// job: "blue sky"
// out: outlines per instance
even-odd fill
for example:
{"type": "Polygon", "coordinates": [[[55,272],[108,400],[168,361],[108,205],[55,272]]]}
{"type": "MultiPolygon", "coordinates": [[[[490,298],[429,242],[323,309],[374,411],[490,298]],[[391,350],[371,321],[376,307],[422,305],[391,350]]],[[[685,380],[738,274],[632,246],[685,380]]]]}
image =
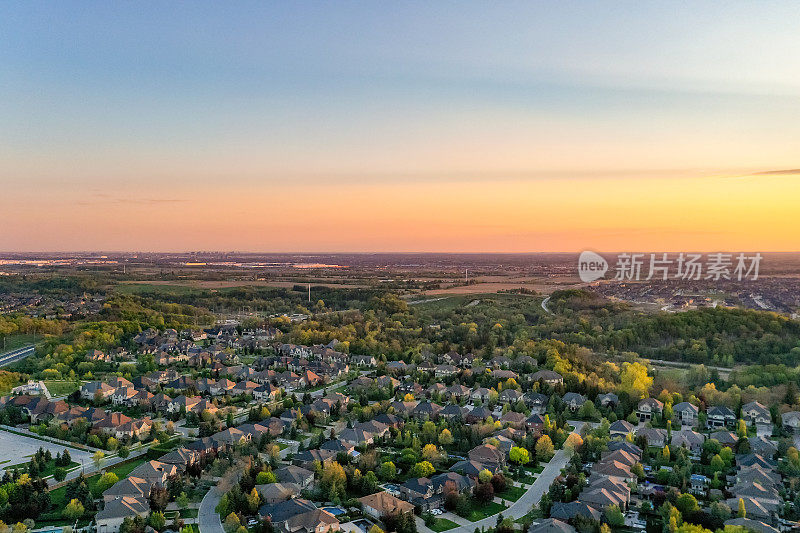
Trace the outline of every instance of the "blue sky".
{"type": "MultiPolygon", "coordinates": [[[[123,198],[155,188],[171,199],[190,188],[209,194],[218,185],[244,188],[266,198],[288,181],[310,185],[302,194],[325,204],[312,185],[491,182],[499,180],[559,180],[629,176],[642,179],[735,174],[798,167],[796,154],[800,153],[800,4],[788,2],[667,3],[649,2],[435,2],[235,2],[40,3],[6,2],[0,9],[0,178],[17,206],[37,195],[50,210],[64,199],[91,203],[98,193],[123,198]]],[[[41,242],[24,216],[25,242],[41,242]]],[[[98,236],[95,246],[109,246],[115,241],[98,236]]]]}

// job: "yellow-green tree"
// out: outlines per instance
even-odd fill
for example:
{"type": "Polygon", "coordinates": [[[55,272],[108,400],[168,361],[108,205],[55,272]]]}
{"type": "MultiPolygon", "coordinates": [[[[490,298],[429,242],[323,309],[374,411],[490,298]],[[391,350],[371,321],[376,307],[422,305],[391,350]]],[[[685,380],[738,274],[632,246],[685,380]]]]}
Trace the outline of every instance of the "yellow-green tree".
{"type": "Polygon", "coordinates": [[[537,459],[541,462],[548,462],[552,457],[554,453],[554,446],[551,439],[548,435],[542,435],[537,441],[535,446],[535,450],[537,459]]]}
{"type": "Polygon", "coordinates": [[[647,397],[649,390],[653,383],[653,378],[648,375],[647,367],[639,362],[624,362],[620,374],[620,390],[627,392],[632,398],[641,399],[647,397]]]}
{"type": "Polygon", "coordinates": [[[446,446],[452,444],[454,440],[451,433],[449,429],[445,428],[440,434],[438,440],[441,445],[446,446]]]}
{"type": "Polygon", "coordinates": [[[81,517],[82,517],[85,511],[84,507],[81,502],[77,499],[72,499],[65,507],[62,512],[62,516],[70,520],[76,520],[81,517]]]}

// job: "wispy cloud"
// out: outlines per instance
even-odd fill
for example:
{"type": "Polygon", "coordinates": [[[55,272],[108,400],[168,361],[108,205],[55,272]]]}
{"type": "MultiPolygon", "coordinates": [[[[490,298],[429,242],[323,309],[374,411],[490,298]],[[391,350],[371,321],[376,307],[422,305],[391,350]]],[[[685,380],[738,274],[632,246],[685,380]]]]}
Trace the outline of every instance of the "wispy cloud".
{"type": "Polygon", "coordinates": [[[800,175],[800,169],[780,169],[776,170],[771,170],[758,172],[751,174],[755,176],[762,175],[790,175],[788,176],[795,175],[800,175]]]}

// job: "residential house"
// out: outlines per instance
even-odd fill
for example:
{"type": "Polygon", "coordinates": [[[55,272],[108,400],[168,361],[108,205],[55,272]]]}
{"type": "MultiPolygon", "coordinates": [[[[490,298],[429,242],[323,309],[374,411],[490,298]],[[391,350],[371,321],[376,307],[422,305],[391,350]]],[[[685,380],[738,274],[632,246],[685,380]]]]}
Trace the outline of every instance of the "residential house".
{"type": "Polygon", "coordinates": [[[782,421],[782,425],[785,430],[796,433],[800,433],[800,411],[792,411],[781,414],[782,421]]]}
{"type": "Polygon", "coordinates": [[[768,408],[756,401],[746,403],[742,408],[742,417],[748,425],[765,424],[772,424],[771,415],[768,408]]]}
{"type": "Polygon", "coordinates": [[[387,492],[380,492],[359,498],[364,513],[372,517],[380,520],[383,516],[393,515],[401,513],[413,513],[414,507],[411,503],[401,500],[393,496],[387,492]]]}
{"type": "Polygon", "coordinates": [[[736,416],[732,409],[725,406],[713,406],[708,408],[706,413],[707,417],[707,421],[706,424],[709,429],[714,428],[733,427],[736,422],[736,416]]]}
{"type": "Polygon", "coordinates": [[[652,420],[657,416],[661,416],[663,412],[663,403],[656,399],[652,398],[646,398],[641,400],[638,404],[636,412],[640,422],[647,422],[652,420]]]}
{"type": "Polygon", "coordinates": [[[698,407],[688,402],[680,402],[673,407],[674,417],[680,422],[681,426],[688,426],[693,427],[697,424],[699,413],[698,407]]]}
{"type": "Polygon", "coordinates": [[[557,385],[563,383],[563,377],[558,373],[551,370],[541,370],[536,372],[531,375],[531,379],[534,381],[540,381],[550,385],[557,385]]]}
{"type": "Polygon", "coordinates": [[[646,439],[648,446],[652,446],[662,448],[666,444],[667,436],[667,432],[665,429],[655,428],[641,427],[636,430],[636,437],[642,436],[646,439]]]}
{"type": "Polygon", "coordinates": [[[610,437],[613,438],[626,438],[628,434],[633,433],[634,429],[635,429],[633,425],[625,420],[618,420],[609,425],[610,437]]]}
{"type": "Polygon", "coordinates": [[[106,502],[104,508],[95,515],[95,526],[97,533],[117,533],[125,518],[137,516],[146,517],[150,511],[149,499],[145,497],[132,497],[126,496],[106,502]]]}
{"type": "Polygon", "coordinates": [[[705,439],[704,435],[692,430],[684,429],[677,432],[673,432],[671,443],[670,442],[671,447],[676,448],[683,446],[690,450],[691,453],[696,455],[701,453],[705,439]]]}
{"type": "Polygon", "coordinates": [[[606,393],[598,395],[597,399],[597,403],[602,407],[615,407],[619,404],[619,399],[617,395],[613,393],[606,393]]]}
{"type": "Polygon", "coordinates": [[[314,480],[314,472],[294,465],[289,465],[284,467],[279,468],[274,471],[276,478],[282,483],[288,483],[297,485],[302,489],[307,488],[313,484],[314,480]]]}
{"type": "Polygon", "coordinates": [[[574,392],[566,392],[562,398],[562,400],[567,406],[570,410],[575,411],[579,409],[587,400],[585,396],[574,392]]]}
{"type": "Polygon", "coordinates": [[[496,470],[503,467],[506,459],[505,454],[501,452],[498,448],[490,444],[483,444],[477,446],[470,450],[468,454],[469,460],[474,461],[491,466],[496,470]]]}

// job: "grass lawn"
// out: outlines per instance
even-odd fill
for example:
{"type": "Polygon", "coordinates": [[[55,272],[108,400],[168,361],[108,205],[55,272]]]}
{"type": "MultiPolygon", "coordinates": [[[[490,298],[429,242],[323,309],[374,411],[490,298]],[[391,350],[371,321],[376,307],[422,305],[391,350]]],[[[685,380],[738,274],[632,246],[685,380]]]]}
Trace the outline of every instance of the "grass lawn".
{"type": "Polygon", "coordinates": [[[181,509],[180,512],[180,517],[185,519],[186,518],[197,518],[199,513],[199,509],[181,509]]]}
{"type": "Polygon", "coordinates": [[[502,499],[516,502],[516,501],[526,493],[526,489],[522,487],[512,487],[508,486],[505,491],[495,495],[502,499]]]}
{"type": "MultiPolygon", "coordinates": [[[[56,468],[54,459],[51,459],[46,465],[44,469],[40,472],[40,476],[45,478],[54,474],[56,468]]],[[[30,463],[26,462],[6,467],[7,470],[12,470],[17,469],[22,473],[27,471],[30,463]]],[[[72,461],[68,467],[65,467],[67,471],[79,466],[79,463],[72,461]]]]}
{"type": "MultiPolygon", "coordinates": [[[[31,334],[20,334],[16,335],[10,335],[5,338],[5,348],[2,339],[0,339],[0,353],[6,353],[4,352],[15,350],[29,344],[34,344],[33,335],[31,334]]],[[[39,343],[43,339],[42,335],[38,335],[36,338],[39,343]]]]}
{"type": "Polygon", "coordinates": [[[79,389],[81,383],[72,381],[44,381],[44,383],[50,392],[52,396],[66,396],[79,389]]]}
{"type": "Polygon", "coordinates": [[[452,529],[458,527],[458,524],[452,521],[445,518],[437,518],[434,524],[429,528],[438,533],[452,529]]]}
{"type": "Polygon", "coordinates": [[[466,517],[470,522],[475,522],[499,513],[507,508],[497,502],[490,502],[486,504],[479,504],[473,503],[470,514],[466,517]]]}
{"type": "Polygon", "coordinates": [[[279,448],[279,450],[283,450],[287,448],[288,448],[288,444],[282,442],[278,442],[277,444],[279,448]]]}

